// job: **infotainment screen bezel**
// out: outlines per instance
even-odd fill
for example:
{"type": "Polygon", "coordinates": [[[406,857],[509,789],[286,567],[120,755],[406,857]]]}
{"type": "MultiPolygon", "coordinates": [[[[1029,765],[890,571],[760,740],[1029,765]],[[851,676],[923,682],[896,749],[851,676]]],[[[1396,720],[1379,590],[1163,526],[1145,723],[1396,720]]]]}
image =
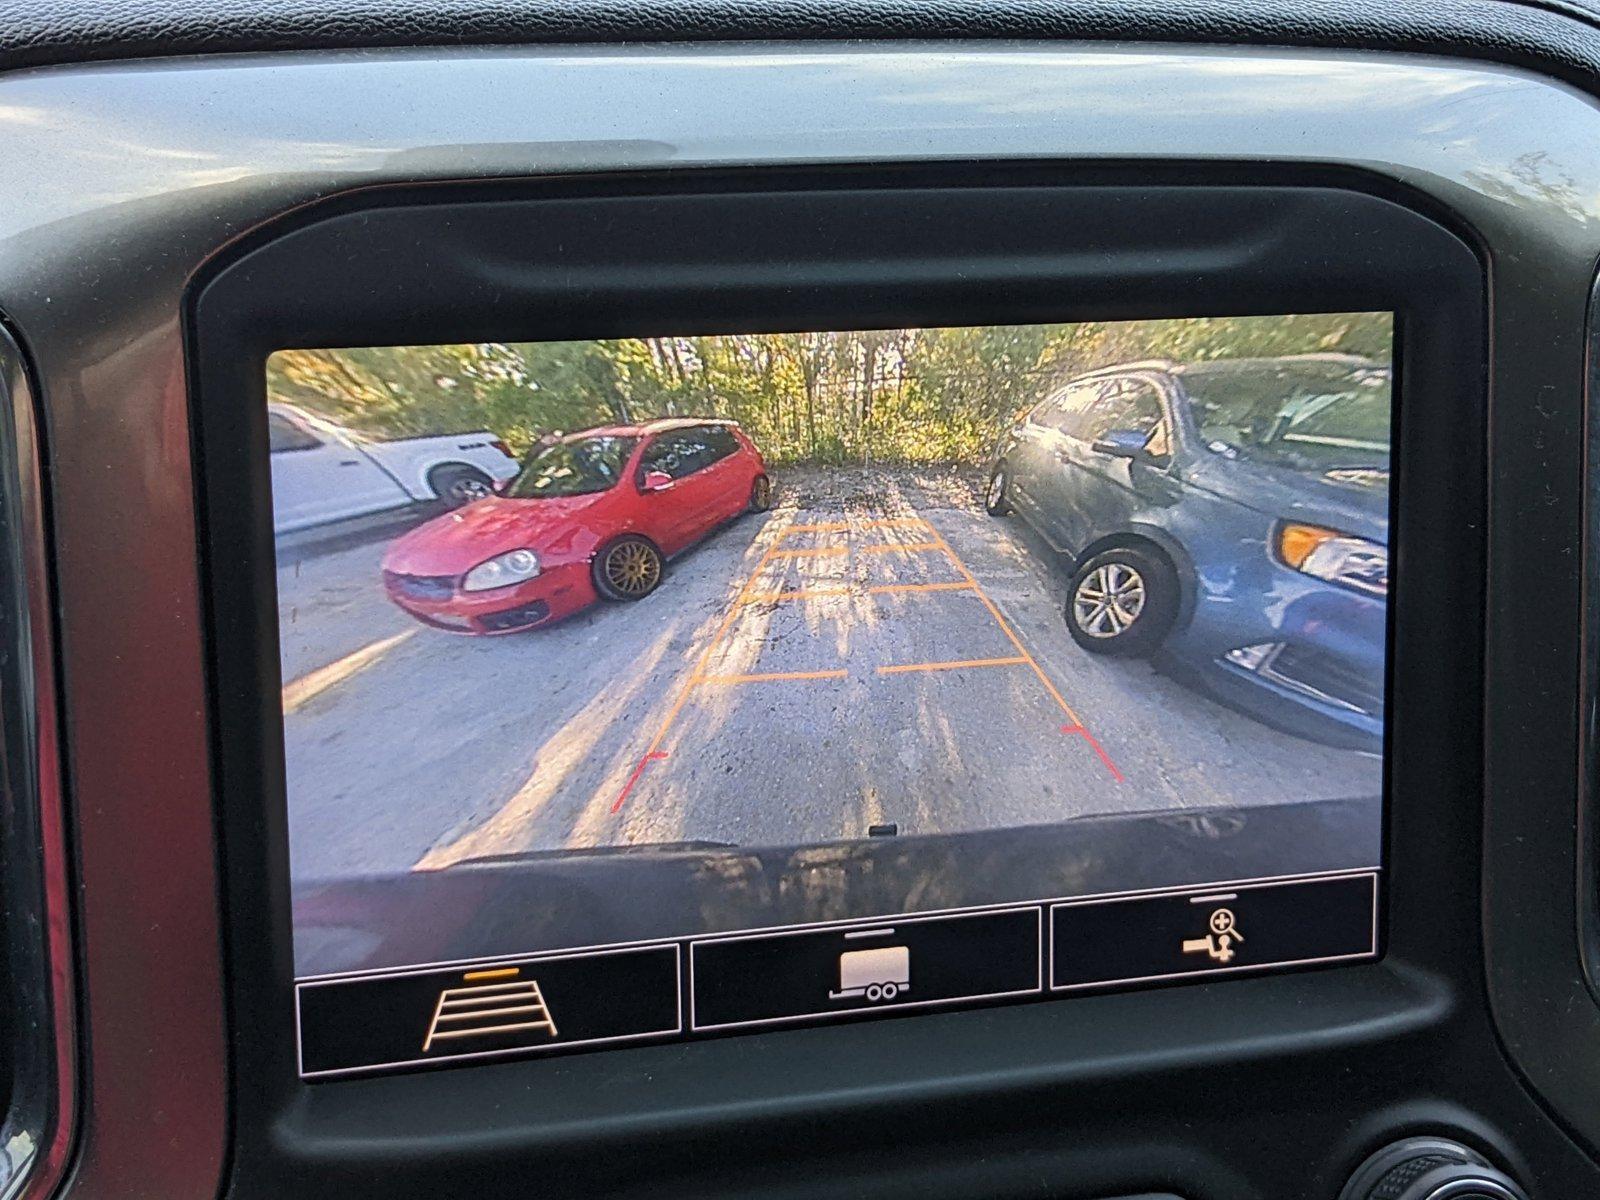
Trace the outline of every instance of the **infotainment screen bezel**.
{"type": "MultiPolygon", "coordinates": [[[[290,1120],[302,1160],[394,1081],[356,1080],[323,1085],[356,1102],[318,1130],[331,1102],[296,1078],[275,595],[263,394],[266,355],[282,348],[814,329],[1356,311],[1396,313],[1396,468],[1392,528],[1384,911],[1427,923],[1442,901],[1425,889],[1431,865],[1392,856],[1410,796],[1476,789],[1477,764],[1437,756],[1479,705],[1484,434],[1484,278],[1475,251],[1421,200],[1353,171],[1230,172],[1229,167],[956,165],[685,172],[355,192],[289,215],[229,247],[194,284],[187,316],[202,557],[216,721],[213,749],[224,865],[229,964],[236,1072],[256,1082],[237,1097],[251,1118],[290,1120]]],[[[992,1076],[1081,1059],[1086,1027],[1137,1010],[1204,1022],[1248,1012],[1214,1047],[1264,1028],[1312,1025],[1354,1045],[1373,1035],[1357,1014],[1386,1023],[1419,1020],[1433,1002],[1407,966],[1406,922],[1384,920],[1386,959],[1333,973],[1262,978],[1152,992],[1109,1011],[1098,997],[901,1019],[890,1036],[879,1023],[637,1048],[561,1060],[511,1062],[412,1078],[405,1085],[449,1110],[435,1129],[467,1127],[484,1106],[559,1077],[565,1102],[599,1097],[619,1080],[662,1072],[676,1082],[634,1096],[627,1111],[665,1125],[719,1092],[717,1061],[744,1048],[801,1070],[811,1088],[832,1089],[826,1065],[852,1063],[853,1088],[936,1087],[956,1044],[965,1069],[992,1076]],[[1324,997],[1285,1026],[1288,999],[1324,997]]],[[[561,1144],[561,1103],[526,1103],[513,1123],[520,1137],[561,1144]]],[[[1193,1053],[1191,1049],[1145,1045],[1136,1054],[1149,1062],[1193,1053]]],[[[394,1149],[404,1123],[372,1144],[394,1149]]]]}

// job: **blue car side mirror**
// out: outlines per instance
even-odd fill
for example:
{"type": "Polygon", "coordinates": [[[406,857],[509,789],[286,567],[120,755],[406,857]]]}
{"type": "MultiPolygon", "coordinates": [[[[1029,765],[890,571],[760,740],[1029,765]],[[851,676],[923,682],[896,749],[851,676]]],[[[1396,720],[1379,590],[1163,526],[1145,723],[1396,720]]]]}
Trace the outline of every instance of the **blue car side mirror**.
{"type": "Polygon", "coordinates": [[[1135,429],[1113,429],[1106,432],[1093,442],[1091,448],[1096,452],[1128,459],[1141,459],[1147,457],[1146,445],[1149,434],[1135,429]]]}

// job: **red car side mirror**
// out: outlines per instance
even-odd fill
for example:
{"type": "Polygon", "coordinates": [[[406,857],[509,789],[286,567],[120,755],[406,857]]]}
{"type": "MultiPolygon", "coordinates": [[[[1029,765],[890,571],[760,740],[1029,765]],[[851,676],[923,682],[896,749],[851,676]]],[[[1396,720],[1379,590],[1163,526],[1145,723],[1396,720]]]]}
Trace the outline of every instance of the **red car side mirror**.
{"type": "Polygon", "coordinates": [[[671,485],[673,481],[671,476],[665,472],[657,470],[645,472],[642,483],[642,492],[654,492],[663,490],[671,485]]]}

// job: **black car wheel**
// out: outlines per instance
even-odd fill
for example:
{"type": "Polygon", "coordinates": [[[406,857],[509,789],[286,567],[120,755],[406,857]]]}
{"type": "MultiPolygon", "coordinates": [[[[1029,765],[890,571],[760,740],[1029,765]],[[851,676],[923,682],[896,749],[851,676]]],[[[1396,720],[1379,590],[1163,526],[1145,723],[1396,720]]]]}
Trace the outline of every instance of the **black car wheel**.
{"type": "Polygon", "coordinates": [[[1006,465],[1002,463],[997,465],[992,473],[985,492],[985,509],[991,516],[1006,516],[1013,510],[1008,498],[1009,478],[1006,465]]]}
{"type": "Polygon", "coordinates": [[[597,591],[605,598],[618,601],[639,600],[653,592],[660,583],[664,573],[664,561],[659,551],[648,539],[635,535],[627,535],[609,544],[594,560],[593,579],[597,591]]]}
{"type": "Polygon", "coordinates": [[[1065,614],[1070,633],[1079,646],[1094,653],[1124,656],[1143,656],[1154,652],[1170,629],[1179,607],[1176,575],[1162,557],[1134,548],[1115,548],[1092,557],[1075,571],[1065,614]]]}
{"type": "Polygon", "coordinates": [[[459,465],[437,468],[430,477],[429,481],[437,497],[450,508],[459,508],[493,494],[493,482],[488,475],[472,467],[459,465]]]}
{"type": "Polygon", "coordinates": [[[764,474],[756,477],[752,484],[749,499],[749,511],[756,513],[768,511],[772,505],[773,488],[770,478],[764,474]]]}

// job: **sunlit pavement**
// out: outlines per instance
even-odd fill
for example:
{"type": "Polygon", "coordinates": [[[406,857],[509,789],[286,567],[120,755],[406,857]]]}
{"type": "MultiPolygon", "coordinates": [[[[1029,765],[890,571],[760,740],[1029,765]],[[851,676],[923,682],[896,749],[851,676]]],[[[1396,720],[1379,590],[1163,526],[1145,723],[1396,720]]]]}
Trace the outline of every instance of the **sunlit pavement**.
{"type": "Polygon", "coordinates": [[[638,604],[604,604],[558,626],[508,638],[472,639],[421,628],[383,599],[377,582],[382,540],[299,558],[280,567],[292,865],[298,879],[442,866],[468,858],[599,845],[696,841],[756,845],[837,840],[892,823],[902,835],[1048,823],[1081,815],[1371,795],[1381,788],[1378,760],[1284,735],[1232,711],[1142,663],[1095,658],[1073,644],[1060,617],[1065,583],[1042,544],[1015,520],[984,515],[969,482],[946,473],[844,472],[783,477],[775,511],[742,518],[672,564],[662,588],[638,604]]]}

